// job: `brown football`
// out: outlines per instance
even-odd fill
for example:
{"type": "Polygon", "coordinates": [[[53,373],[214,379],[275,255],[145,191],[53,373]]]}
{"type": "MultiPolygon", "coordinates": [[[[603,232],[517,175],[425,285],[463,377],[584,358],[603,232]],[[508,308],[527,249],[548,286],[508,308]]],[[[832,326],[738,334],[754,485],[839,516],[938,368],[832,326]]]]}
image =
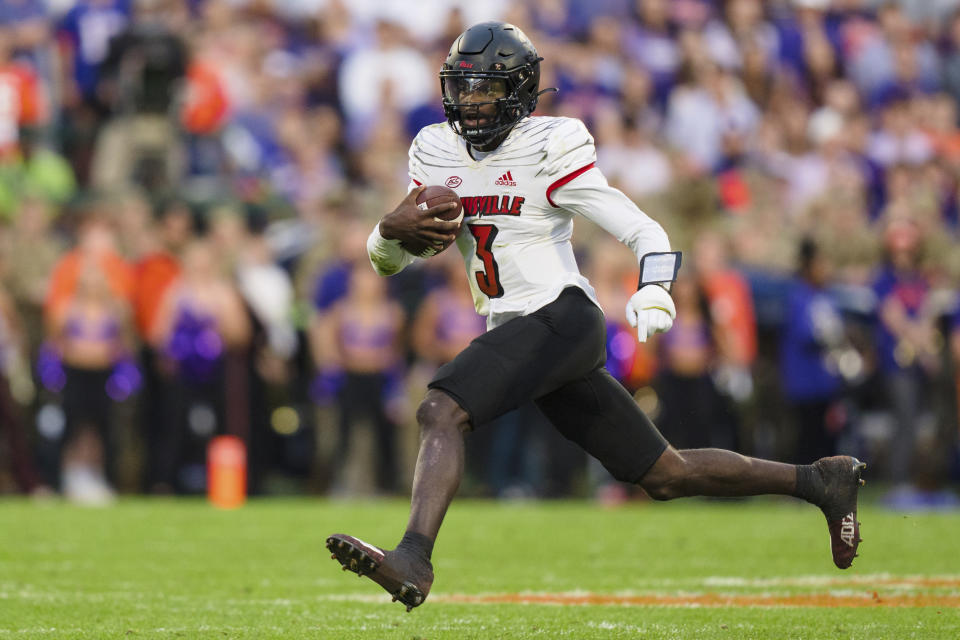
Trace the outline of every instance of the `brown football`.
{"type": "MultiPolygon", "coordinates": [[[[446,186],[432,185],[426,187],[417,197],[416,202],[419,208],[425,209],[446,203],[453,202],[457,204],[456,208],[442,212],[438,215],[438,219],[451,220],[461,219],[463,209],[462,204],[456,192],[446,186]]],[[[429,257],[437,254],[446,249],[449,245],[437,246],[411,246],[403,242],[402,247],[409,252],[421,257],[429,257]]]]}
{"type": "Polygon", "coordinates": [[[454,209],[442,213],[440,217],[446,220],[454,220],[458,218],[462,211],[462,204],[456,192],[448,187],[439,185],[432,185],[426,187],[417,197],[416,202],[420,208],[428,208],[448,202],[455,202],[458,206],[454,209]]]}

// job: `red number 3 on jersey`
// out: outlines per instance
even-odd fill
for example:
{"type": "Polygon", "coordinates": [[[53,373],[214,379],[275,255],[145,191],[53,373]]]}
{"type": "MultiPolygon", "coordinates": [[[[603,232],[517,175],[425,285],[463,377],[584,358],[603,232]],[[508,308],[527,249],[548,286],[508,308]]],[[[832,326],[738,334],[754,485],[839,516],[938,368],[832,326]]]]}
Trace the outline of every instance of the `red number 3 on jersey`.
{"type": "Polygon", "coordinates": [[[498,228],[491,224],[469,224],[467,225],[477,244],[476,255],[483,261],[484,271],[474,272],[480,290],[490,298],[500,298],[504,293],[500,280],[498,266],[492,252],[492,245],[498,233],[498,228]]]}

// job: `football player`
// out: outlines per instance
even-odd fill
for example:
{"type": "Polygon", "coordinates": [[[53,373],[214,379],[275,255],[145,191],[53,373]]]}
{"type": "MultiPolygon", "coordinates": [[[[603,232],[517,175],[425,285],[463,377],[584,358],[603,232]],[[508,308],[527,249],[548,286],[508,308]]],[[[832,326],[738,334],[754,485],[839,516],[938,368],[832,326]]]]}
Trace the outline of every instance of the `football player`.
{"type": "Polygon", "coordinates": [[[850,567],[860,541],[856,502],[863,464],[849,456],[837,456],[798,466],[757,459],[718,449],[677,450],[671,447],[622,386],[605,370],[605,323],[592,286],[578,271],[571,243],[573,220],[578,214],[600,225],[637,253],[640,274],[638,290],[630,299],[625,312],[640,341],[671,328],[676,312],[668,289],[680,265],[680,253],[672,252],[664,229],[608,183],[596,166],[594,141],[582,122],[574,118],[532,116],[539,97],[540,56],[523,32],[509,23],[487,22],[470,27],[455,40],[440,73],[443,105],[448,122],[424,127],[411,144],[409,155],[409,195],[373,229],[367,247],[374,269],[387,276],[455,241],[463,258],[477,311],[487,317],[487,331],[437,372],[417,412],[422,437],[413,481],[411,513],[405,534],[395,550],[385,550],[342,533],[328,537],[327,546],[343,568],[374,580],[410,610],[426,599],[434,578],[430,560],[435,538],[463,474],[464,433],[532,400],[563,435],[597,458],[619,480],[639,485],[656,500],[688,496],[796,495],[820,507],[827,519],[835,566],[850,567]],[[463,221],[444,221],[457,205],[448,203],[421,210],[415,200],[425,185],[445,185],[455,190],[463,203],[463,221]]]}

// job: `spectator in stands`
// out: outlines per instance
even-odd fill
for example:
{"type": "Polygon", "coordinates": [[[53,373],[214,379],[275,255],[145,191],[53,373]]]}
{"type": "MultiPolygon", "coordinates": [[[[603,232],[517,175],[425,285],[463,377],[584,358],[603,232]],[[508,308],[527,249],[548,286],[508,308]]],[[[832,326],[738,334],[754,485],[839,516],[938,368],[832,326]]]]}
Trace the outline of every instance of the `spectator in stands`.
{"type": "Polygon", "coordinates": [[[52,219],[56,211],[54,204],[39,196],[30,196],[21,201],[9,235],[9,246],[6,253],[8,266],[5,276],[9,292],[15,303],[25,331],[29,360],[35,361],[38,348],[44,337],[43,309],[53,271],[64,249],[62,242],[51,230],[52,219]]]}
{"type": "Polygon", "coordinates": [[[345,169],[340,158],[342,121],[334,108],[325,106],[308,111],[293,109],[285,113],[278,127],[278,136],[288,153],[288,162],[275,173],[274,180],[277,190],[297,206],[306,209],[320,202],[332,192],[342,190],[345,186],[345,169]]]}
{"type": "Polygon", "coordinates": [[[668,141],[686,155],[689,161],[702,172],[710,173],[721,167],[728,147],[737,144],[740,138],[749,134],[757,124],[759,117],[758,109],[745,93],[737,77],[710,61],[687,63],[681,75],[682,83],[671,93],[666,112],[665,135],[668,141]]]}
{"type": "Polygon", "coordinates": [[[691,274],[685,274],[674,283],[672,295],[677,306],[677,317],[672,330],[658,340],[659,366],[654,385],[659,401],[658,427],[671,442],[678,442],[686,448],[736,445],[736,424],[729,402],[720,392],[714,382],[712,375],[719,361],[718,334],[706,293],[691,274]]]}
{"type": "Polygon", "coordinates": [[[36,66],[39,57],[50,43],[50,26],[47,8],[42,0],[6,0],[0,7],[0,28],[5,29],[4,35],[8,40],[13,51],[14,57],[25,57],[36,66]]]}
{"type": "Polygon", "coordinates": [[[62,106],[65,113],[66,134],[64,138],[64,154],[70,159],[80,183],[87,184],[95,138],[100,125],[110,108],[97,93],[100,66],[107,57],[110,39],[125,28],[131,18],[131,0],[78,0],[63,17],[59,25],[57,36],[62,45],[60,49],[61,54],[60,75],[57,85],[62,87],[62,106]]]}
{"type": "Polygon", "coordinates": [[[943,63],[944,81],[944,88],[952,98],[955,103],[960,100],[960,8],[951,15],[944,31],[946,50],[943,63]]]}
{"type": "Polygon", "coordinates": [[[720,7],[720,15],[708,22],[703,31],[703,35],[707,51],[714,62],[725,69],[740,69],[743,65],[742,49],[746,49],[752,46],[759,47],[764,53],[767,60],[775,60],[779,54],[780,42],[778,31],[765,19],[763,3],[759,0],[729,0],[720,7]]]}
{"type": "Polygon", "coordinates": [[[936,87],[939,80],[939,60],[933,43],[924,39],[914,39],[912,32],[915,26],[897,2],[884,3],[877,11],[876,24],[880,28],[865,39],[861,35],[862,43],[849,59],[848,73],[865,97],[881,100],[883,95],[891,86],[897,86],[897,80],[907,74],[916,78],[922,88],[936,87]]]}
{"type": "Polygon", "coordinates": [[[598,147],[597,163],[610,183],[616,186],[632,198],[636,199],[666,191],[672,179],[672,167],[666,154],[653,143],[649,132],[644,130],[632,119],[625,120],[619,111],[611,109],[599,112],[595,131],[598,147]]]}
{"type": "Polygon", "coordinates": [[[842,381],[838,371],[838,363],[832,356],[844,342],[844,324],[838,308],[825,288],[830,278],[830,265],[813,239],[805,238],[799,246],[798,271],[789,291],[785,312],[785,326],[781,335],[780,371],[784,394],[790,406],[790,415],[796,423],[796,444],[792,460],[797,461],[835,455],[837,438],[842,424],[837,423],[836,412],[831,413],[842,392],[842,381]]]}
{"type": "Polygon", "coordinates": [[[681,55],[676,39],[677,29],[670,19],[669,0],[637,0],[631,4],[637,18],[627,22],[625,41],[625,47],[629,62],[643,66],[649,72],[656,103],[662,107],[665,103],[674,83],[681,64],[681,55]]]}
{"type": "Polygon", "coordinates": [[[172,428],[167,403],[171,396],[171,372],[162,366],[163,354],[151,340],[155,334],[162,301],[181,274],[181,254],[192,238],[193,214],[185,202],[170,199],[157,207],[156,221],[151,221],[150,246],[145,246],[134,267],[135,281],[133,304],[135,325],[140,341],[140,362],[144,382],[140,400],[140,422],[146,442],[144,478],[148,492],[168,493],[172,487],[163,476],[161,451],[166,432],[172,428]]]}
{"type": "Polygon", "coordinates": [[[90,202],[82,204],[77,231],[77,243],[75,248],[61,257],[52,270],[44,306],[47,324],[62,314],[62,309],[75,294],[81,275],[88,262],[93,262],[104,276],[113,296],[130,301],[133,289],[133,273],[130,266],[119,253],[114,225],[110,217],[108,203],[102,200],[95,199],[90,202]]]}
{"type": "Polygon", "coordinates": [[[77,187],[73,169],[63,156],[40,140],[41,132],[35,127],[21,127],[18,137],[18,152],[8,158],[7,163],[0,171],[0,213],[11,217],[16,215],[16,209],[21,200],[28,198],[38,198],[48,201],[54,215],[75,196],[77,187]]]}
{"type": "Polygon", "coordinates": [[[175,187],[183,171],[182,151],[173,116],[173,105],[187,70],[187,49],[179,33],[185,25],[182,14],[174,9],[183,5],[165,6],[158,0],[147,0],[136,3],[134,18],[109,41],[106,57],[98,67],[97,95],[109,112],[111,118],[99,134],[94,154],[91,179],[94,186],[102,189],[117,188],[134,183],[152,193],[175,187]]]}
{"type": "Polygon", "coordinates": [[[247,207],[245,214],[246,229],[237,258],[235,274],[238,289],[250,319],[251,328],[250,343],[244,358],[242,371],[246,380],[237,380],[238,385],[245,383],[248,398],[241,406],[247,409],[249,425],[247,436],[249,445],[248,466],[250,487],[256,489],[261,485],[266,461],[265,446],[270,429],[270,416],[281,401],[292,393],[293,360],[298,348],[298,337],[293,324],[294,302],[294,290],[289,274],[274,261],[273,250],[265,234],[268,220],[266,210],[252,205],[247,207]]]}
{"type": "Polygon", "coordinates": [[[297,348],[298,340],[291,321],[294,301],[293,285],[288,274],[274,262],[271,246],[265,234],[267,223],[266,212],[256,207],[251,207],[246,214],[246,234],[238,257],[236,273],[239,291],[251,313],[260,334],[259,349],[254,353],[255,363],[265,378],[278,382],[285,380],[283,363],[290,360],[297,348]]]}
{"type": "Polygon", "coordinates": [[[10,29],[0,25],[0,93],[3,97],[0,107],[0,166],[16,162],[19,156],[20,146],[19,135],[22,127],[33,127],[45,121],[48,115],[48,108],[45,101],[45,95],[34,67],[28,63],[16,60],[13,55],[14,38],[10,29]]]}
{"type": "MultiPolygon", "coordinates": [[[[955,418],[960,425],[960,301],[958,301],[956,309],[949,320],[949,342],[952,359],[954,366],[954,386],[956,390],[956,402],[957,414],[955,418]]],[[[958,433],[958,430],[953,433],[958,433]]]]}
{"type": "Polygon", "coordinates": [[[392,394],[396,394],[402,363],[402,342],[405,314],[399,304],[389,298],[385,282],[370,269],[356,268],[351,271],[345,296],[333,305],[327,320],[322,326],[321,345],[328,367],[343,371],[344,378],[336,398],[340,414],[340,460],[344,462],[353,451],[352,445],[357,442],[361,423],[366,420],[372,428],[377,458],[375,483],[378,490],[389,493],[395,490],[396,470],[395,421],[388,407],[392,394]]]}
{"type": "Polygon", "coordinates": [[[886,399],[894,421],[894,431],[889,446],[888,478],[898,491],[909,491],[916,439],[916,427],[922,415],[930,411],[929,377],[937,372],[940,356],[934,317],[929,306],[930,283],[922,265],[924,241],[917,223],[909,217],[897,217],[887,221],[884,231],[885,259],[872,285],[877,298],[877,315],[878,319],[876,343],[886,399]]]}
{"type": "Polygon", "coordinates": [[[374,46],[353,49],[344,59],[339,76],[339,93],[346,120],[348,145],[355,146],[362,144],[371,125],[382,118],[384,106],[395,109],[403,114],[426,102],[432,93],[430,87],[436,80],[433,67],[417,49],[410,45],[403,29],[396,23],[386,20],[379,20],[376,25],[374,46]]]}
{"type": "Polygon", "coordinates": [[[68,499],[87,504],[105,504],[113,500],[113,446],[116,436],[113,429],[113,404],[127,396],[133,388],[117,387],[117,366],[130,358],[132,341],[128,300],[112,289],[100,263],[92,256],[82,256],[78,266],[77,280],[73,293],[52,311],[49,321],[51,345],[63,364],[65,379],[63,390],[63,409],[66,425],[62,454],[62,490],[68,499]]]}
{"type": "MultiPolygon", "coordinates": [[[[30,388],[29,376],[24,369],[30,367],[26,363],[27,341],[16,307],[0,279],[0,440],[7,460],[20,490],[26,494],[40,488],[40,479],[35,467],[34,456],[29,444],[29,437],[22,409],[14,393],[13,383],[25,381],[30,388]]],[[[6,271],[5,250],[0,246],[0,277],[6,271]]]]}
{"type": "Polygon", "coordinates": [[[872,159],[880,165],[887,168],[901,164],[916,166],[925,163],[932,157],[933,149],[928,138],[922,132],[911,117],[909,97],[904,92],[894,91],[887,98],[880,112],[881,116],[880,127],[871,135],[868,148],[868,153],[872,159]]]}
{"type": "Polygon", "coordinates": [[[712,321],[716,323],[723,337],[721,359],[729,365],[748,372],[757,355],[757,322],[748,281],[743,273],[731,264],[728,239],[721,231],[705,230],[698,235],[694,249],[692,267],[710,306],[712,321]]]}
{"type": "MultiPolygon", "coordinates": [[[[230,353],[247,347],[250,334],[249,320],[241,298],[232,282],[220,269],[210,241],[196,238],[184,250],[181,275],[168,287],[158,310],[151,338],[152,346],[163,354],[162,365],[172,376],[170,400],[166,404],[168,411],[162,443],[158,444],[158,481],[165,490],[196,492],[204,487],[203,461],[205,443],[215,434],[231,432],[228,422],[226,367],[230,353]]],[[[236,402],[245,401],[245,396],[236,396],[236,402]]]]}

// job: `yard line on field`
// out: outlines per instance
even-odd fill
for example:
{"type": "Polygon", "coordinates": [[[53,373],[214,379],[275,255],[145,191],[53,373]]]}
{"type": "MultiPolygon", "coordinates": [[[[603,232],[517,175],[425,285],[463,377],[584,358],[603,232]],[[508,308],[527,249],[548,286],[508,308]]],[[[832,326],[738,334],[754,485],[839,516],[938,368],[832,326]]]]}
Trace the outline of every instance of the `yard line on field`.
{"type": "Polygon", "coordinates": [[[377,593],[378,594],[360,593],[355,593],[351,594],[326,594],[317,596],[316,600],[322,601],[343,602],[376,603],[388,601],[389,594],[377,593]]]}
{"type": "MultiPolygon", "coordinates": [[[[903,608],[932,607],[950,609],[960,609],[960,592],[954,590],[960,583],[954,576],[872,576],[859,576],[843,579],[806,580],[804,586],[831,586],[826,590],[798,593],[780,590],[751,593],[724,591],[696,591],[670,590],[620,591],[613,593],[598,593],[582,590],[558,592],[485,593],[475,594],[449,593],[433,593],[429,600],[434,603],[479,604],[521,604],[575,606],[698,607],[799,607],[824,608],[898,607],[903,608]],[[947,594],[938,590],[946,587],[952,589],[947,594]],[[913,589],[903,589],[904,584],[913,589]]],[[[386,594],[355,593],[317,596],[319,600],[379,603],[386,601],[386,594]]],[[[797,586],[797,581],[790,579],[779,581],[771,578],[762,584],[756,583],[750,586],[797,586]]]]}
{"type": "Polygon", "coordinates": [[[922,594],[879,594],[875,591],[860,593],[816,593],[785,595],[756,594],[752,595],[711,593],[670,595],[657,593],[629,595],[582,593],[511,593],[476,595],[466,594],[452,594],[436,596],[431,601],[438,602],[476,604],[534,604],[576,606],[597,605],[601,606],[674,607],[751,607],[770,608],[793,607],[836,608],[889,607],[915,608],[920,607],[960,608],[960,595],[922,594]]]}
{"type": "Polygon", "coordinates": [[[812,575],[804,576],[763,578],[748,578],[733,576],[708,576],[693,582],[708,587],[815,587],[870,586],[890,588],[913,589],[943,588],[950,589],[960,589],[960,575],[898,575],[883,573],[845,576],[840,577],[836,576],[812,575]]]}
{"type": "MultiPolygon", "coordinates": [[[[162,627],[150,628],[138,628],[126,630],[128,635],[135,635],[140,633],[171,634],[181,635],[187,633],[201,632],[238,633],[248,632],[250,628],[245,626],[200,624],[196,626],[162,627]]],[[[0,636],[20,635],[27,636],[33,636],[39,634],[61,636],[65,634],[81,634],[90,631],[84,628],[34,627],[32,628],[8,629],[0,629],[0,636]]],[[[261,632],[289,633],[289,629],[274,625],[275,626],[258,626],[257,630],[261,632]]]]}

